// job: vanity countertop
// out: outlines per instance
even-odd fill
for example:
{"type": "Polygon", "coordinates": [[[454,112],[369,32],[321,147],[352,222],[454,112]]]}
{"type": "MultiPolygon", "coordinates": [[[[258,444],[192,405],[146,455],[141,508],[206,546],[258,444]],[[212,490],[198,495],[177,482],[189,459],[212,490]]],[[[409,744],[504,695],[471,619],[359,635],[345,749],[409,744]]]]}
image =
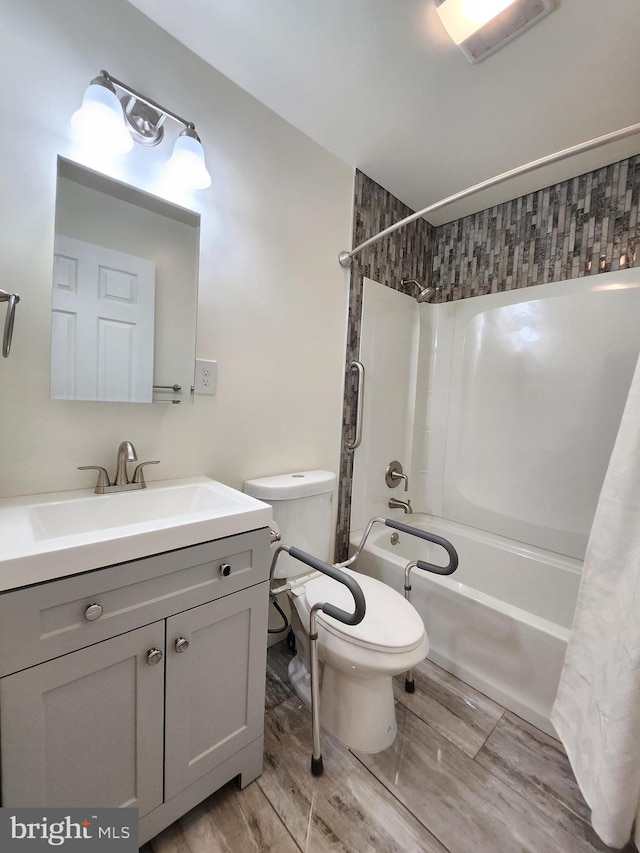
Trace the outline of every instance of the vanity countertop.
{"type": "Polygon", "coordinates": [[[269,505],[209,478],[197,477],[150,482],[145,489],[100,495],[87,489],[0,499],[0,592],[140,558],[268,526],[272,521],[272,511],[269,505]]]}

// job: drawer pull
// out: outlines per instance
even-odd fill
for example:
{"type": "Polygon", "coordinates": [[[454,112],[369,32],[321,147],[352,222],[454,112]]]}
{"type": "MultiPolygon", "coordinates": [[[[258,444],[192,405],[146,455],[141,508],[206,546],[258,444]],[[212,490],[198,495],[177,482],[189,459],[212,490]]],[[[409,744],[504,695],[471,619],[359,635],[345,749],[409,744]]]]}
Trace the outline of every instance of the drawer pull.
{"type": "Polygon", "coordinates": [[[148,651],[147,656],[147,663],[150,665],[155,665],[159,663],[162,659],[163,655],[162,651],[154,648],[148,651]]]}
{"type": "Polygon", "coordinates": [[[220,567],[220,572],[222,576],[227,577],[231,574],[232,568],[232,566],[228,563],[223,563],[220,567]]]}
{"type": "Polygon", "coordinates": [[[189,647],[189,640],[183,637],[178,637],[175,642],[175,649],[176,653],[182,653],[186,651],[189,647]]]}
{"type": "Polygon", "coordinates": [[[85,611],[84,616],[87,621],[94,621],[100,618],[103,614],[104,610],[101,605],[96,603],[91,603],[85,611]]]}

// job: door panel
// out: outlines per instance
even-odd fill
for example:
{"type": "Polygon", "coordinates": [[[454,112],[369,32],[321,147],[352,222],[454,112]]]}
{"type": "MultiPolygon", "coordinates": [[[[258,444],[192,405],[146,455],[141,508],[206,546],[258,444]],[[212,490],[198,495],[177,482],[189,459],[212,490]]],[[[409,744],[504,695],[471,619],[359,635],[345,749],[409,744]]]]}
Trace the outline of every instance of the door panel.
{"type": "Polygon", "coordinates": [[[164,622],[159,622],[0,679],[3,806],[62,807],[138,807],[141,817],[162,803],[163,704],[164,676],[162,663],[152,666],[147,663],[147,652],[154,647],[164,652],[164,622]]]}
{"type": "Polygon", "coordinates": [[[155,265],[149,260],[59,234],[55,238],[52,320],[51,397],[55,399],[70,399],[151,402],[153,378],[155,294],[155,265]]]}
{"type": "Polygon", "coordinates": [[[264,673],[267,631],[267,585],[263,583],[219,600],[167,619],[167,649],[166,746],[165,771],[166,799],[170,798],[262,734],[264,710],[264,673]],[[183,653],[175,652],[175,641],[180,638],[189,640],[189,648],[183,653]]]}

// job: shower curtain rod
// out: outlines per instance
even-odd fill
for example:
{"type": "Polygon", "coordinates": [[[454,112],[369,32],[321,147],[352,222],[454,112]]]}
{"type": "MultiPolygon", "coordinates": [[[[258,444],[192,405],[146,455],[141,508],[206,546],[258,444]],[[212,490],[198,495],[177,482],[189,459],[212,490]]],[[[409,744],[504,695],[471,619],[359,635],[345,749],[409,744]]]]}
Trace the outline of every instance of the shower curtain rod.
{"type": "Polygon", "coordinates": [[[640,132],[640,122],[573,146],[523,165],[481,182],[447,197],[412,214],[383,230],[349,251],[342,251],[339,256],[339,262],[344,267],[349,267],[352,259],[364,249],[408,224],[451,203],[464,199],[480,191],[497,185],[511,178],[528,173],[540,167],[561,161],[576,154],[591,150],[608,143],[623,139],[636,133],[640,132]]]}

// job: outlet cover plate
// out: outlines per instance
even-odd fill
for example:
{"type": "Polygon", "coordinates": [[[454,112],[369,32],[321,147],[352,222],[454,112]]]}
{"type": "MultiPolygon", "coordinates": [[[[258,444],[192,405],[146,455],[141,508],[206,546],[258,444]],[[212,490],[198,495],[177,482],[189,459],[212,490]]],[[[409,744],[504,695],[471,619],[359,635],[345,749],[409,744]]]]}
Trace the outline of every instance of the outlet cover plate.
{"type": "Polygon", "coordinates": [[[194,393],[204,395],[215,395],[217,386],[217,362],[209,360],[196,359],[195,368],[194,393]]]}

